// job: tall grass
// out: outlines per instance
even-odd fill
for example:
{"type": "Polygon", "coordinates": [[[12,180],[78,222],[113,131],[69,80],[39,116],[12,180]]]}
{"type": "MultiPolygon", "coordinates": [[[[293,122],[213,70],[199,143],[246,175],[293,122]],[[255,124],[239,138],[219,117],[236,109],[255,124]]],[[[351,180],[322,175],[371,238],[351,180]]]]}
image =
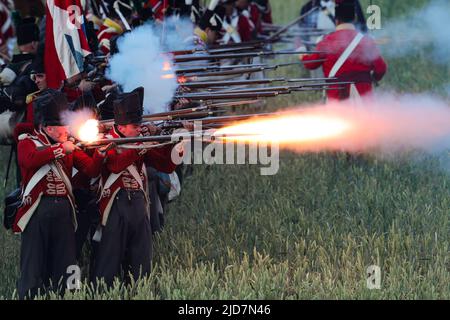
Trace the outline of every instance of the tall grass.
{"type": "MultiPolygon", "coordinates": [[[[66,294],[65,299],[343,299],[450,299],[449,208],[450,178],[440,168],[438,159],[426,157],[410,162],[407,157],[394,161],[371,158],[350,162],[341,154],[298,154],[283,152],[279,172],[276,176],[260,176],[258,166],[195,166],[193,174],[185,182],[181,196],[170,205],[167,215],[167,226],[163,233],[156,236],[154,264],[151,276],[126,288],[118,284],[109,291],[93,291],[86,284],[81,291],[66,294]],[[382,274],[381,290],[368,290],[366,284],[366,267],[373,264],[380,265],[382,274]]],[[[425,54],[414,57],[387,61],[391,68],[380,88],[409,92],[426,91],[441,84],[449,71],[430,62],[425,54]]],[[[18,276],[19,239],[0,230],[0,297],[14,298],[15,282],[18,276]]],[[[303,0],[272,0],[276,22],[285,23],[297,16],[303,0]]],[[[380,5],[387,18],[394,18],[428,1],[374,1],[380,5]]],[[[308,103],[318,98],[317,94],[296,94],[268,102],[267,110],[308,103]]],[[[306,75],[302,70],[291,69],[276,72],[287,77],[306,75]]],[[[0,154],[5,164],[6,151],[0,154]]]]}

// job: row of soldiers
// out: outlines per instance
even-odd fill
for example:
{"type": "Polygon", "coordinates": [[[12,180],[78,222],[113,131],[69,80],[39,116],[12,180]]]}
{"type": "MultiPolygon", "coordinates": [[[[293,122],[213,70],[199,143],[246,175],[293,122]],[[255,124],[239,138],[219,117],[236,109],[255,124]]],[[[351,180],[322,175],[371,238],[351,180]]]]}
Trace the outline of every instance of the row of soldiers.
{"type": "MultiPolygon", "coordinates": [[[[149,198],[149,181],[147,167],[171,174],[177,167],[172,161],[172,153],[182,156],[182,148],[178,145],[167,145],[150,149],[139,143],[129,150],[116,148],[111,144],[91,150],[82,150],[70,139],[71,133],[63,119],[64,114],[70,107],[66,94],[58,90],[48,89],[33,102],[34,123],[21,123],[16,128],[18,162],[22,177],[22,204],[18,209],[13,225],[13,231],[22,234],[20,276],[18,290],[19,298],[34,297],[40,290],[65,288],[68,275],[68,267],[77,265],[77,253],[86,236],[86,232],[77,230],[86,227],[83,214],[98,216],[95,232],[89,233],[93,240],[90,273],[92,281],[102,279],[111,286],[115,277],[126,278],[130,275],[135,279],[149,274],[152,254],[151,202],[149,198]]],[[[152,128],[142,125],[143,105],[143,87],[130,92],[119,94],[113,102],[114,124],[104,138],[134,137],[149,134],[152,128]]],[[[93,225],[89,220],[88,227],[93,225]]]]}
{"type": "Polygon", "coordinates": [[[166,17],[175,15],[180,18],[190,19],[196,26],[195,33],[201,43],[206,44],[214,44],[218,41],[223,43],[251,41],[264,36],[263,24],[272,24],[272,14],[269,0],[212,0],[207,7],[200,7],[199,1],[186,0],[172,1],[164,1],[150,0],[137,10],[131,4],[121,0],[118,7],[122,17],[112,8],[113,2],[105,2],[104,10],[110,13],[108,18],[101,20],[95,15],[90,16],[91,21],[96,23],[94,28],[98,29],[97,33],[99,49],[106,55],[111,49],[111,40],[126,31],[128,26],[134,26],[144,23],[149,20],[153,20],[157,23],[164,24],[166,17]]]}
{"type": "MultiPolygon", "coordinates": [[[[150,149],[138,145],[132,150],[119,149],[111,145],[89,151],[80,150],[69,138],[70,134],[61,117],[66,110],[90,107],[97,112],[99,119],[114,119],[114,124],[107,136],[112,138],[154,134],[158,129],[149,125],[142,126],[143,100],[143,88],[138,88],[132,92],[124,93],[113,83],[107,80],[92,82],[88,71],[63,82],[58,90],[48,88],[43,58],[45,35],[39,29],[39,19],[28,17],[20,20],[15,29],[19,53],[15,55],[0,73],[0,79],[5,91],[3,107],[23,115],[15,129],[15,137],[22,187],[23,205],[19,208],[13,226],[14,231],[22,234],[19,294],[21,298],[34,296],[38,290],[51,287],[50,282],[64,286],[68,266],[76,264],[85,238],[93,239],[90,279],[102,278],[110,285],[116,276],[123,277],[129,273],[135,278],[150,271],[152,252],[152,221],[160,210],[157,205],[161,197],[150,190],[157,187],[149,175],[149,170],[169,174],[176,169],[171,157],[173,152],[180,154],[182,148],[173,145],[150,149]]],[[[195,32],[201,45],[207,46],[219,42],[240,42],[264,37],[263,23],[272,23],[269,1],[225,0],[211,1],[208,7],[199,8],[197,1],[184,2],[150,1],[139,7],[133,2],[121,1],[94,1],[90,11],[90,43],[93,52],[99,51],[109,56],[117,53],[117,40],[129,27],[139,25],[150,19],[163,23],[167,14],[183,15],[196,21],[197,27],[195,32]]],[[[326,36],[318,45],[322,53],[300,56],[306,67],[312,69],[322,67],[328,78],[342,54],[359,33],[354,28],[355,13],[352,1],[341,1],[336,11],[337,31],[326,36]]],[[[386,65],[371,39],[364,36],[340,67],[335,70],[335,76],[356,82],[356,89],[363,93],[370,91],[372,78],[381,79],[386,71],[386,65]]],[[[350,86],[343,97],[341,91],[336,91],[339,99],[348,98],[350,86]]]]}

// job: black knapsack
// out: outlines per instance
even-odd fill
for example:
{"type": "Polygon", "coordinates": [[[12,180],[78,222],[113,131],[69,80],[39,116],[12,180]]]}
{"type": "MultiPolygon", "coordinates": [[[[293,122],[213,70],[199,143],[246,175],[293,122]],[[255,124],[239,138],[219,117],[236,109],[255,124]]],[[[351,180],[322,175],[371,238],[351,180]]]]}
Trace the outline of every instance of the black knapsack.
{"type": "Polygon", "coordinates": [[[17,188],[6,196],[4,202],[4,219],[3,223],[5,228],[7,229],[11,229],[14,223],[17,213],[18,210],[22,202],[22,190],[21,188],[17,188]]]}

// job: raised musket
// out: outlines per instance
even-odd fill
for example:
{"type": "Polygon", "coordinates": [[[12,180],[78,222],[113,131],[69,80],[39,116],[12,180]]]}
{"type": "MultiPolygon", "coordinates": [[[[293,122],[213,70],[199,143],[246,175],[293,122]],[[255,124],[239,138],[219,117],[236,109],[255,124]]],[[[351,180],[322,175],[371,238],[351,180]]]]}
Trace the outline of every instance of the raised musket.
{"type": "Polygon", "coordinates": [[[295,26],[302,20],[306,17],[313,13],[320,8],[318,6],[313,8],[312,9],[295,19],[287,25],[283,27],[270,36],[267,40],[268,41],[276,41],[279,36],[280,36],[294,26],[295,26]]]}

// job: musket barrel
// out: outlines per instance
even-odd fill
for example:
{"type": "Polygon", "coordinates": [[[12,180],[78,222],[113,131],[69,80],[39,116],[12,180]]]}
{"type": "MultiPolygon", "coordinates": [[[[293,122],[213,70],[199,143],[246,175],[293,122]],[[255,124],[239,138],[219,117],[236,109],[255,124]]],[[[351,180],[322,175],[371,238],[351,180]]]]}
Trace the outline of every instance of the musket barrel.
{"type": "Polygon", "coordinates": [[[280,29],[272,35],[270,36],[268,40],[271,41],[273,41],[282,34],[297,24],[307,16],[319,9],[319,6],[313,8],[304,14],[300,16],[287,25],[280,29]]]}
{"type": "Polygon", "coordinates": [[[208,77],[219,76],[236,75],[250,73],[260,72],[266,70],[267,68],[260,67],[257,67],[253,68],[248,68],[238,69],[228,70],[213,72],[209,72],[195,73],[182,75],[189,78],[190,77],[208,77]]]}
{"type": "Polygon", "coordinates": [[[199,82],[189,82],[182,84],[182,86],[190,88],[202,88],[218,86],[230,86],[239,85],[262,84],[269,84],[269,83],[285,81],[285,78],[276,78],[272,79],[263,79],[241,80],[221,81],[199,82]]]}
{"type": "Polygon", "coordinates": [[[302,78],[292,79],[288,79],[287,82],[304,82],[321,81],[331,81],[338,80],[338,78],[334,77],[332,78],[302,78]]]}
{"type": "Polygon", "coordinates": [[[199,119],[191,120],[189,121],[201,121],[203,125],[204,124],[212,124],[229,122],[233,122],[247,120],[255,118],[267,117],[272,116],[278,115],[280,114],[275,112],[273,113],[265,113],[255,114],[237,115],[229,116],[215,117],[199,119]]]}
{"type": "Polygon", "coordinates": [[[242,99],[255,98],[276,97],[278,94],[278,92],[256,92],[252,93],[244,93],[240,94],[232,93],[222,93],[212,94],[208,93],[196,94],[187,94],[179,96],[175,96],[175,99],[180,99],[182,98],[192,100],[212,100],[235,99],[242,99]]]}
{"type": "Polygon", "coordinates": [[[283,51],[273,52],[261,51],[259,52],[240,53],[230,54],[204,55],[183,55],[174,57],[174,61],[175,63],[192,61],[211,60],[233,59],[238,58],[247,58],[263,56],[270,55],[278,55],[299,54],[322,53],[318,51],[283,51]]]}
{"type": "Polygon", "coordinates": [[[174,71],[178,74],[190,73],[212,70],[218,70],[233,69],[238,68],[259,67],[264,67],[268,65],[266,64],[240,64],[242,65],[237,64],[239,65],[234,65],[222,66],[214,65],[208,66],[206,65],[188,68],[181,68],[174,71]]]}

